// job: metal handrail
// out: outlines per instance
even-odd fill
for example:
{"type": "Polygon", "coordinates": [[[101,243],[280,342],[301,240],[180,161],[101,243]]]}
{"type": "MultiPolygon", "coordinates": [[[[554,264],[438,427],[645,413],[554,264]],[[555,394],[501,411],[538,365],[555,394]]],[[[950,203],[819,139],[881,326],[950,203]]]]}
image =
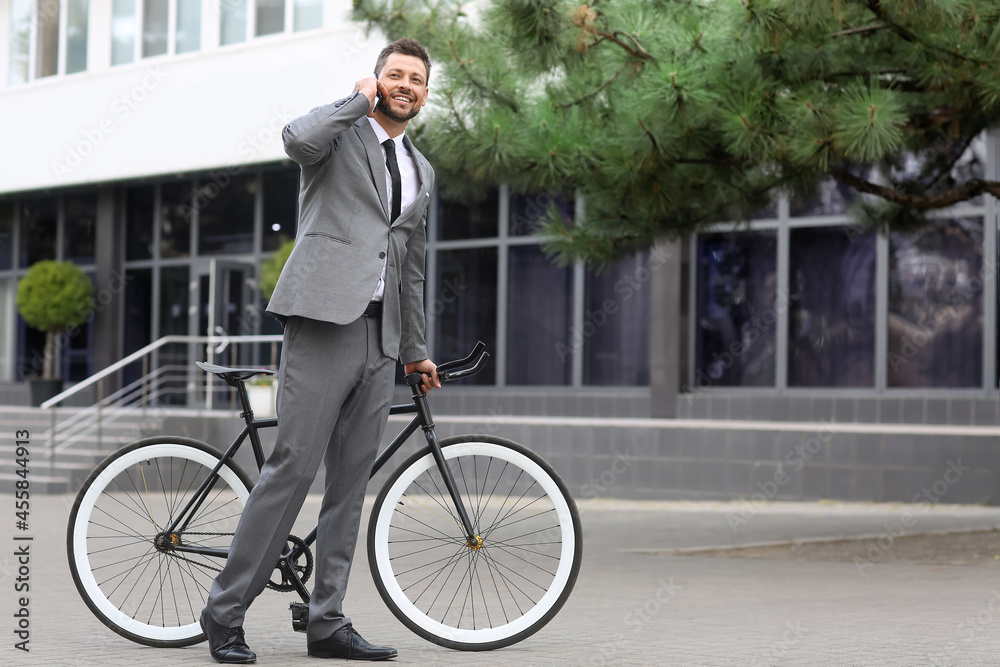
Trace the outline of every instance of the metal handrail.
{"type": "Polygon", "coordinates": [[[150,353],[170,343],[221,343],[220,347],[213,351],[212,355],[221,353],[230,343],[276,342],[280,342],[283,337],[277,334],[270,335],[222,336],[202,336],[172,335],[163,337],[129,355],[121,360],[102,370],[41,404],[41,408],[50,408],[54,407],[64,400],[120,370],[126,366],[145,357],[150,353]]]}

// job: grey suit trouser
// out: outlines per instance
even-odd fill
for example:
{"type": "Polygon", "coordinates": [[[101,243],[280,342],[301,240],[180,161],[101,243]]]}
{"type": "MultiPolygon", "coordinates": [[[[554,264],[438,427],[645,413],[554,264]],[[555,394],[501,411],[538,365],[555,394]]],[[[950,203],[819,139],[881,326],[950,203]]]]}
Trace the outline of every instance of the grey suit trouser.
{"type": "Polygon", "coordinates": [[[355,549],[365,492],[372,464],[386,423],[393,389],[394,361],[382,353],[380,318],[362,317],[347,326],[298,317],[287,318],[279,373],[277,438],[272,454],[268,457],[239,522],[224,569],[214,581],[207,604],[211,616],[226,628],[242,625],[247,607],[265,587],[323,458],[326,464],[325,490],[318,523],[314,585],[310,608],[308,641],[322,640],[350,621],[343,614],[342,605],[355,549]]]}

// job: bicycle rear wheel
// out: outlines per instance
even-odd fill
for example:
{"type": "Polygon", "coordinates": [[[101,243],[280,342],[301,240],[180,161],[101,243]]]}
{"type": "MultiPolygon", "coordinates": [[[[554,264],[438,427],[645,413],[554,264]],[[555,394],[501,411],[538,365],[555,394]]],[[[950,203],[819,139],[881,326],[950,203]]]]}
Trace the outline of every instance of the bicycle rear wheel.
{"type": "Polygon", "coordinates": [[[112,454],[93,471],[78,494],[69,519],[67,545],[71,573],[80,595],[99,620],[118,634],[138,643],[158,647],[181,647],[205,640],[198,620],[213,580],[223,564],[223,558],[177,551],[174,546],[195,546],[227,551],[252,484],[244,471],[230,461],[222,467],[203,504],[190,516],[184,529],[169,533],[165,532],[221,458],[221,454],[209,445],[189,438],[155,437],[139,441],[112,454]]]}
{"type": "Polygon", "coordinates": [[[441,442],[443,453],[480,540],[470,545],[428,446],[411,457],[396,470],[377,497],[369,524],[368,541],[369,561],[377,589],[394,615],[415,633],[437,644],[458,650],[488,650],[511,645],[535,633],[553,618],[571,593],[579,571],[582,552],[582,533],[577,506],[557,473],[542,459],[514,441],[483,434],[451,437],[441,442]]]}

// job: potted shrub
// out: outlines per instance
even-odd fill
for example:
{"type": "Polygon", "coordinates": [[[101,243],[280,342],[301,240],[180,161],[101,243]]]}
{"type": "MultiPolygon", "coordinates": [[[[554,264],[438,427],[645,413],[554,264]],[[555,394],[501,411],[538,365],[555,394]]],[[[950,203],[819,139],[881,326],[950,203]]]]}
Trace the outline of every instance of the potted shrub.
{"type": "MultiPolygon", "coordinates": [[[[260,418],[273,417],[276,413],[275,409],[277,388],[277,375],[262,375],[255,377],[248,381],[246,385],[251,406],[255,416],[260,418]]],[[[284,242],[267,260],[261,263],[259,284],[263,298],[268,300],[273,293],[279,276],[294,246],[294,240],[284,242]]]]}
{"type": "Polygon", "coordinates": [[[61,334],[67,334],[87,321],[93,309],[93,287],[90,280],[79,267],[70,262],[41,261],[32,265],[18,284],[16,303],[19,312],[29,326],[46,333],[43,370],[41,378],[28,378],[32,405],[38,405],[61,391],[63,381],[55,371],[57,362],[56,337],[61,334]]]}

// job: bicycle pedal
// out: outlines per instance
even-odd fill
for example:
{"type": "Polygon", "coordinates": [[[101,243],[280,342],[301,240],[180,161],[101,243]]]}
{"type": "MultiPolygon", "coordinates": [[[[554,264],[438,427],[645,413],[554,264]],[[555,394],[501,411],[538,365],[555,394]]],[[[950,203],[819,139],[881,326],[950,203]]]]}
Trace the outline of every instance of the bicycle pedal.
{"type": "Polygon", "coordinates": [[[309,611],[309,607],[308,603],[294,602],[289,605],[292,615],[292,625],[295,632],[306,632],[308,623],[309,611]]]}

